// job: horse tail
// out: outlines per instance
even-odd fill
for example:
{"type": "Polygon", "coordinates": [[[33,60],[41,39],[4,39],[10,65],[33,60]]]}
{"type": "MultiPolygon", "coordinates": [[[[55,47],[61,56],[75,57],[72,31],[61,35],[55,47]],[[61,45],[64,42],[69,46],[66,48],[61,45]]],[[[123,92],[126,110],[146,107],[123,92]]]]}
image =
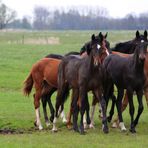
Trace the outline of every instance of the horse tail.
{"type": "Polygon", "coordinates": [[[61,104],[65,104],[64,103],[67,99],[68,98],[70,89],[69,88],[69,84],[66,82],[65,77],[65,71],[64,73],[65,69],[64,63],[65,65],[64,61],[62,61],[59,66],[58,73],[58,91],[59,97],[56,99],[60,98],[58,99],[61,99],[61,104]]]}
{"type": "Polygon", "coordinates": [[[24,85],[23,92],[25,96],[29,96],[29,95],[31,92],[33,85],[33,80],[31,72],[24,82],[24,85]]]}

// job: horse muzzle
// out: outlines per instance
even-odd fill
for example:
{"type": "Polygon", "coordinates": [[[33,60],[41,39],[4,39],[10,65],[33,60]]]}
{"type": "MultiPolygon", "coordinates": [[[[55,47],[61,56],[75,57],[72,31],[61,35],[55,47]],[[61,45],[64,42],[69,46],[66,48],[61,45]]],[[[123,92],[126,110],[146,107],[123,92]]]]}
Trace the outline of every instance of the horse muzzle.
{"type": "Polygon", "coordinates": [[[146,55],[145,54],[141,54],[140,56],[139,54],[139,59],[142,61],[144,61],[146,57],[146,55]]]}

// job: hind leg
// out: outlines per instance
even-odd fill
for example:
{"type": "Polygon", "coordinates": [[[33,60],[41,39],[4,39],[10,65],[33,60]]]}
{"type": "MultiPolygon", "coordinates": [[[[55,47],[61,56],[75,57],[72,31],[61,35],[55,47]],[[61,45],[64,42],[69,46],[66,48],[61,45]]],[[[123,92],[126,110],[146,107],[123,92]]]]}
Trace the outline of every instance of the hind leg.
{"type": "Polygon", "coordinates": [[[48,95],[44,95],[43,97],[42,95],[41,101],[42,99],[42,104],[44,116],[45,122],[47,127],[50,125],[47,113],[46,107],[47,103],[48,95]]]}
{"type": "MultiPolygon", "coordinates": [[[[123,112],[126,108],[128,104],[128,99],[127,92],[126,92],[122,102],[122,106],[121,111],[123,112]]],[[[117,128],[119,125],[119,120],[118,115],[114,120],[112,126],[113,128],[117,128]]]]}
{"type": "Polygon", "coordinates": [[[67,121],[64,111],[64,105],[63,103],[60,107],[58,112],[59,112],[61,118],[63,123],[67,123],[67,121]]]}
{"type": "Polygon", "coordinates": [[[38,126],[39,130],[42,130],[43,128],[41,124],[40,117],[40,113],[39,109],[40,105],[41,91],[37,91],[34,96],[34,102],[36,117],[36,125],[38,126]]]}
{"type": "Polygon", "coordinates": [[[48,105],[50,110],[51,116],[50,115],[50,120],[52,123],[54,119],[54,115],[55,111],[51,101],[51,97],[53,93],[58,89],[56,88],[52,88],[49,93],[48,98],[47,102],[48,100],[48,105]]]}
{"type": "Polygon", "coordinates": [[[66,84],[63,84],[60,89],[58,89],[56,100],[55,110],[56,108],[55,116],[53,122],[53,126],[52,131],[57,131],[56,124],[57,120],[59,113],[58,115],[59,111],[61,105],[63,111],[64,102],[68,96],[69,92],[69,86],[66,82],[66,84]]]}
{"type": "Polygon", "coordinates": [[[94,128],[94,118],[95,108],[98,101],[96,97],[95,96],[94,94],[93,97],[91,109],[91,113],[90,116],[91,114],[90,118],[91,122],[89,126],[90,128],[94,128]]]}

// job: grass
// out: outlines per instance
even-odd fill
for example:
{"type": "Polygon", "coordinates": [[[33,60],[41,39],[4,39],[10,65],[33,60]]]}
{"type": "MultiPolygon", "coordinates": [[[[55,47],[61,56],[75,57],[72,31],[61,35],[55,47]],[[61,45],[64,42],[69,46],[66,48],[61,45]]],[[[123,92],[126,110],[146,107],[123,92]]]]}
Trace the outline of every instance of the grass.
{"type": "MultiPolygon", "coordinates": [[[[41,111],[41,119],[45,130],[41,131],[35,130],[33,124],[35,117],[35,110],[34,112],[32,93],[29,98],[24,97],[21,91],[23,82],[27,76],[31,68],[33,63],[50,53],[55,53],[62,54],[66,53],[70,51],[79,51],[81,47],[85,42],[89,40],[92,33],[96,34],[100,31],[51,31],[49,32],[0,32],[0,129],[16,129],[25,132],[22,134],[0,134],[0,147],[52,147],[50,148],[58,147],[63,148],[68,147],[72,148],[79,147],[83,148],[96,147],[115,147],[113,148],[120,147],[147,147],[148,145],[147,136],[148,138],[148,119],[147,108],[146,103],[144,98],[144,105],[145,109],[140,119],[140,121],[136,129],[138,134],[132,134],[129,132],[121,133],[119,129],[112,129],[109,124],[110,133],[106,135],[102,132],[101,127],[101,122],[98,118],[98,112],[96,111],[95,115],[95,119],[96,129],[89,129],[86,135],[83,136],[68,130],[63,123],[59,120],[57,125],[60,131],[56,133],[51,133],[51,126],[48,128],[46,128],[43,117],[42,108],[41,111]],[[36,39],[39,37],[55,37],[59,38],[60,43],[55,45],[43,44],[39,45],[35,44],[22,44],[22,42],[19,42],[22,38],[23,35],[25,39],[31,38],[36,39]]],[[[135,33],[134,31],[109,31],[108,39],[111,43],[111,46],[120,41],[123,41],[131,39],[134,37],[135,33]]],[[[130,117],[129,117],[128,108],[123,115],[126,127],[129,129],[130,117]]],[[[69,106],[69,98],[66,103],[65,108],[66,112],[68,112],[69,106]]],[[[55,102],[55,98],[56,94],[54,94],[51,101],[55,102]]],[[[135,100],[136,108],[137,112],[137,100],[135,100]]],[[[92,97],[90,93],[90,103],[92,97]]]]}

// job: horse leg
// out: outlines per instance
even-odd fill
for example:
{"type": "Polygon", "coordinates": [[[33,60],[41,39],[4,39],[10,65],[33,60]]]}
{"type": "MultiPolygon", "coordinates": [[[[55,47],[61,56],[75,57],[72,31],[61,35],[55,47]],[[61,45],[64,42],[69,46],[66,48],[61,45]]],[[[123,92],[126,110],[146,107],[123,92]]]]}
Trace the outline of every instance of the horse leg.
{"type": "Polygon", "coordinates": [[[137,95],[138,103],[139,104],[138,111],[137,115],[134,121],[134,122],[135,127],[138,123],[140,116],[143,111],[144,107],[143,109],[142,95],[143,97],[143,90],[139,90],[141,91],[136,91],[137,95]]]}
{"type": "Polygon", "coordinates": [[[37,90],[34,96],[34,102],[36,117],[36,125],[38,126],[39,130],[42,130],[43,128],[41,124],[40,117],[40,113],[39,109],[40,105],[41,91],[38,90],[38,92],[37,90]]]}
{"type": "Polygon", "coordinates": [[[134,122],[134,112],[135,110],[133,102],[133,91],[129,90],[127,90],[127,92],[129,103],[129,111],[131,118],[130,132],[131,131],[133,133],[137,132],[135,130],[135,126],[133,120],[134,122]]]}
{"type": "Polygon", "coordinates": [[[89,128],[94,128],[94,118],[95,108],[98,101],[96,97],[95,98],[95,94],[94,93],[93,97],[91,109],[91,114],[90,118],[91,122],[89,126],[89,128]]]}
{"type": "Polygon", "coordinates": [[[56,109],[54,118],[53,122],[53,126],[52,130],[53,132],[57,132],[56,122],[57,122],[58,115],[59,109],[62,103],[60,99],[61,99],[61,92],[58,91],[56,99],[56,103],[55,108],[56,109]]]}
{"type": "MultiPolygon", "coordinates": [[[[128,100],[127,91],[126,92],[124,98],[123,98],[121,111],[123,112],[126,108],[128,104],[128,100]]],[[[117,115],[116,119],[114,119],[112,126],[113,128],[117,128],[119,125],[119,119],[117,115]]]]}
{"type": "Polygon", "coordinates": [[[121,130],[122,131],[126,131],[126,129],[123,121],[121,109],[122,104],[122,100],[124,93],[124,89],[119,89],[118,87],[118,94],[116,104],[119,118],[119,126],[121,130]]]}
{"type": "Polygon", "coordinates": [[[53,93],[57,90],[56,88],[52,88],[49,92],[48,99],[47,98],[49,108],[50,110],[51,116],[50,117],[50,121],[53,122],[54,116],[55,111],[51,101],[51,97],[53,93]]]}
{"type": "Polygon", "coordinates": [[[107,123],[107,115],[106,117],[107,106],[104,96],[101,96],[100,94],[100,101],[102,109],[103,118],[102,119],[102,129],[104,133],[108,133],[109,131],[107,123]]]}
{"type": "Polygon", "coordinates": [[[108,118],[107,116],[108,122],[111,122],[114,112],[114,107],[116,103],[116,98],[114,94],[114,85],[112,84],[110,88],[109,95],[110,95],[112,100],[112,104],[109,114],[108,118]]]}
{"type": "MultiPolygon", "coordinates": [[[[88,124],[89,126],[91,122],[89,114],[90,106],[89,107],[88,95],[86,99],[85,97],[86,103],[86,127],[88,124]]],[[[84,124],[84,120],[83,118],[83,122],[84,124]]],[[[84,128],[85,130],[85,125],[84,128]]],[[[84,116],[85,118],[85,115],[84,116]]]]}
{"type": "Polygon", "coordinates": [[[71,105],[72,110],[73,108],[73,127],[74,131],[79,132],[77,121],[78,120],[79,106],[78,97],[79,99],[79,91],[77,89],[73,89],[73,95],[71,105]]]}
{"type": "Polygon", "coordinates": [[[112,104],[111,109],[109,113],[109,116],[107,118],[108,122],[111,122],[112,118],[114,114],[114,109],[116,102],[116,98],[114,94],[111,98],[112,98],[112,104]]]}
{"type": "Polygon", "coordinates": [[[80,134],[84,134],[84,126],[83,122],[84,116],[83,118],[86,108],[87,104],[86,106],[87,103],[86,102],[87,97],[88,99],[87,95],[87,91],[82,87],[80,87],[80,97],[79,95],[80,99],[79,97],[80,101],[80,112],[81,116],[80,121],[80,134]]]}
{"type": "Polygon", "coordinates": [[[67,121],[64,111],[64,104],[62,104],[61,107],[61,114],[60,115],[63,123],[67,123],[67,121]]]}
{"type": "Polygon", "coordinates": [[[48,118],[46,107],[47,103],[48,95],[43,95],[41,98],[43,110],[45,122],[47,127],[50,125],[48,118]]]}

